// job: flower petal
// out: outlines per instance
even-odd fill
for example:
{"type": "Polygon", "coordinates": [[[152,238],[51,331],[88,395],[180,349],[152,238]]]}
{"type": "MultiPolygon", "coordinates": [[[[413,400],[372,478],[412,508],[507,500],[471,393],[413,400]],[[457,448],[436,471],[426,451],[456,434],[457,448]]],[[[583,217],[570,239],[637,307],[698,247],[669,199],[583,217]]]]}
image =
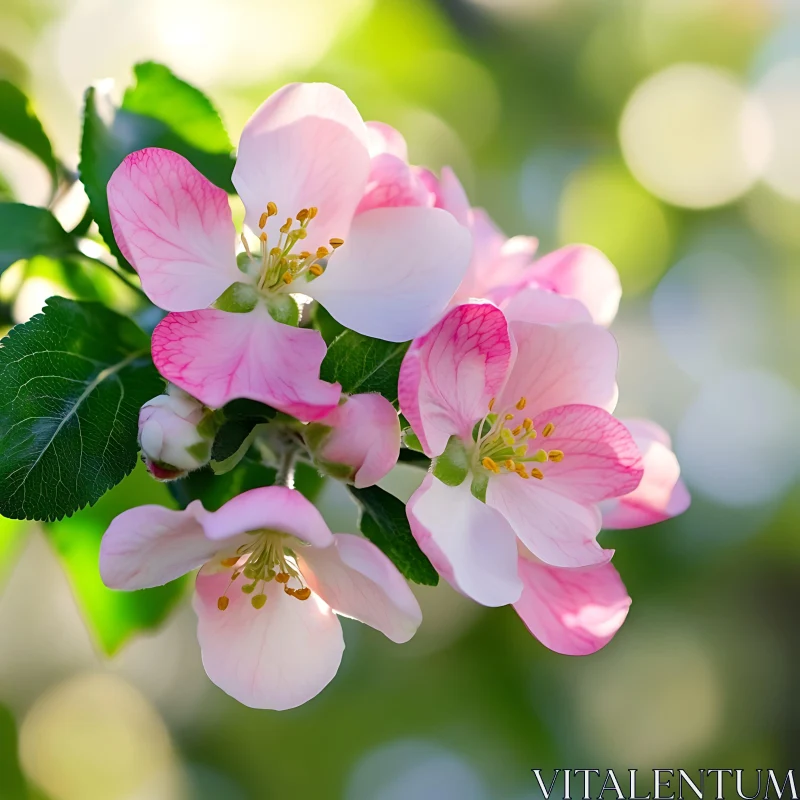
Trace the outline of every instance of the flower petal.
{"type": "Polygon", "coordinates": [[[404,207],[374,209],[356,217],[344,245],[333,256],[324,274],[306,285],[304,292],[318,300],[338,322],[362,334],[390,341],[406,341],[427,331],[442,312],[462,279],[470,259],[471,243],[469,233],[447,213],[433,208],[404,207]]]}
{"type": "Polygon", "coordinates": [[[635,528],[657,523],[682,513],[689,507],[691,500],[688,490],[680,477],[680,466],[672,450],[669,436],[663,428],[648,420],[623,420],[642,454],[644,471],[642,479],[637,488],[628,494],[605,502],[601,504],[604,528],[635,528]]]}
{"type": "Polygon", "coordinates": [[[540,449],[564,453],[562,460],[536,464],[544,474],[543,484],[547,489],[586,505],[629,493],[638,486],[643,474],[642,458],[632,436],[624,425],[602,409],[586,405],[567,405],[540,413],[533,418],[533,429],[539,432],[539,437],[528,442],[528,454],[540,449]],[[553,432],[545,438],[541,433],[548,424],[554,426],[553,432]]]}
{"type": "Polygon", "coordinates": [[[400,407],[429,457],[442,454],[450,436],[456,434],[469,439],[474,426],[486,413],[489,400],[499,392],[505,379],[514,351],[505,317],[493,304],[475,303],[455,307],[428,333],[413,342],[405,357],[400,371],[398,391],[400,407]]]}
{"type": "Polygon", "coordinates": [[[373,158],[380,154],[389,154],[407,163],[408,159],[408,151],[407,144],[403,136],[395,129],[386,123],[375,121],[366,122],[369,154],[373,158]]]}
{"type": "Polygon", "coordinates": [[[407,504],[407,514],[414,537],[439,573],[456,589],[478,602],[488,606],[500,606],[515,602],[520,597],[521,585],[517,572],[517,548],[514,532],[501,515],[472,495],[469,478],[459,486],[451,488],[429,474],[407,504]]]}
{"type": "Polygon", "coordinates": [[[251,596],[241,592],[237,583],[230,585],[230,573],[202,571],[198,574],[194,604],[198,619],[197,633],[205,671],[214,683],[241,703],[253,708],[283,710],[299,706],[317,695],[333,679],[338,669],[344,648],[341,626],[331,609],[314,595],[304,602],[284,593],[282,586],[274,581],[266,585],[267,602],[258,610],[251,605],[251,596]],[[216,604],[223,594],[229,598],[228,607],[222,612],[216,604]]]}
{"type": "Polygon", "coordinates": [[[158,148],[148,148],[128,155],[110,178],[107,189],[110,215],[115,238],[124,256],[136,269],[146,294],[157,306],[169,311],[186,311],[206,308],[218,298],[227,287],[242,278],[235,261],[235,231],[226,192],[212,184],[183,157],[171,151],[158,148]]]}
{"type": "Polygon", "coordinates": [[[617,571],[610,563],[577,569],[566,569],[548,566],[534,559],[520,557],[519,571],[524,585],[522,596],[513,606],[532,634],[549,649],[565,655],[588,655],[601,649],[611,640],[626,618],[631,602],[626,589],[617,571]]]}
{"type": "Polygon", "coordinates": [[[604,254],[595,248],[585,245],[571,245],[553,252],[537,261],[531,273],[531,277],[559,294],[575,298],[584,304],[597,324],[608,326],[616,316],[622,292],[618,271],[604,254]]]}
{"type": "Polygon", "coordinates": [[[434,198],[417,174],[405,161],[388,153],[382,153],[372,157],[371,168],[364,195],[357,208],[356,215],[376,208],[418,206],[432,207],[434,198]]]}
{"type": "Polygon", "coordinates": [[[229,313],[215,309],[168,315],[155,329],[152,339],[153,360],[162,375],[210,407],[218,408],[236,397],[258,400],[303,420],[319,419],[336,407],[340,394],[340,386],[319,380],[319,369],[326,352],[324,341],[318,331],[293,327],[276,322],[261,304],[250,313],[229,313]]]}
{"type": "Polygon", "coordinates": [[[470,221],[470,207],[468,198],[462,184],[450,167],[443,167],[440,172],[439,187],[439,195],[436,205],[451,214],[462,226],[468,226],[470,221]]]}
{"type": "Polygon", "coordinates": [[[596,540],[601,526],[600,511],[594,506],[585,506],[546,488],[546,482],[533,479],[525,480],[513,473],[492,476],[489,481],[486,499],[488,505],[502,514],[525,546],[541,560],[554,566],[567,567],[589,566],[609,561],[614,551],[603,549],[596,540]]]}
{"type": "Polygon", "coordinates": [[[363,194],[370,168],[367,129],[357,110],[344,92],[332,85],[321,83],[307,84],[295,83],[284,87],[269,97],[256,111],[245,126],[240,140],[237,164],[233,173],[233,183],[245,206],[247,223],[253,231],[258,231],[259,218],[269,202],[276,202],[279,214],[268,222],[267,229],[270,240],[277,240],[279,226],[303,208],[317,207],[318,214],[309,225],[303,247],[311,251],[328,243],[331,237],[346,238],[356,208],[363,194]]]}
{"type": "Polygon", "coordinates": [[[133,590],[160,586],[204,564],[220,549],[219,543],[210,541],[205,535],[201,519],[207,514],[199,501],[193,501],[184,510],[178,511],[155,505],[139,506],[123,512],[112,521],[102,540],[100,550],[100,571],[104,584],[112,589],[133,590]]]}
{"type": "Polygon", "coordinates": [[[578,300],[560,295],[552,291],[532,286],[525,287],[509,295],[507,299],[500,304],[508,320],[545,324],[574,323],[584,323],[592,321],[588,309],[578,300]]]}
{"type": "Polygon", "coordinates": [[[338,614],[355,619],[380,631],[393,641],[403,643],[411,639],[422,621],[421,609],[408,584],[391,561],[372,543],[361,537],[348,534],[334,534],[335,545],[324,549],[308,548],[299,553],[302,573],[311,589],[317,594],[338,614]]]}
{"type": "Polygon", "coordinates": [[[573,324],[545,325],[516,321],[508,324],[518,349],[517,356],[505,387],[496,406],[498,411],[508,410],[520,418],[534,416],[541,411],[568,404],[581,404],[594,405],[612,412],[617,400],[616,372],[618,357],[617,343],[607,330],[592,324],[573,324]],[[517,412],[513,407],[522,396],[528,401],[524,412],[517,412]]]}

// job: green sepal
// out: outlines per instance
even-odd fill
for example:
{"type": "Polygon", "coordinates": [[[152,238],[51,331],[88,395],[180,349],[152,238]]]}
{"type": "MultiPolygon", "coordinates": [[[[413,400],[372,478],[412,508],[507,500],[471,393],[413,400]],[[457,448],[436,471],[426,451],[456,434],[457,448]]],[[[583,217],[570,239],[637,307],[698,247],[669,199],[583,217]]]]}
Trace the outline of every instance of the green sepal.
{"type": "Polygon", "coordinates": [[[486,504],[486,496],[489,479],[489,475],[485,473],[480,473],[473,476],[470,488],[472,495],[482,502],[486,504]]]}
{"type": "Polygon", "coordinates": [[[405,448],[421,453],[425,453],[418,437],[413,431],[412,428],[408,427],[403,430],[402,435],[402,443],[405,448]]]}
{"type": "Polygon", "coordinates": [[[227,312],[236,313],[246,313],[252,311],[258,303],[259,295],[255,287],[250,284],[242,282],[237,282],[230,285],[214,303],[213,307],[227,312]]]}
{"type": "Polygon", "coordinates": [[[433,475],[448,486],[459,486],[466,478],[469,473],[469,459],[465,448],[460,438],[454,435],[450,437],[443,453],[432,461],[432,471],[433,475]]]}
{"type": "Polygon", "coordinates": [[[277,322],[288,325],[295,326],[299,324],[300,311],[297,302],[291,295],[282,293],[268,295],[264,298],[268,310],[270,314],[277,322]]]}
{"type": "Polygon", "coordinates": [[[303,437],[309,449],[312,453],[316,453],[323,444],[332,430],[331,426],[326,425],[319,423],[310,423],[303,429],[303,437]]]}

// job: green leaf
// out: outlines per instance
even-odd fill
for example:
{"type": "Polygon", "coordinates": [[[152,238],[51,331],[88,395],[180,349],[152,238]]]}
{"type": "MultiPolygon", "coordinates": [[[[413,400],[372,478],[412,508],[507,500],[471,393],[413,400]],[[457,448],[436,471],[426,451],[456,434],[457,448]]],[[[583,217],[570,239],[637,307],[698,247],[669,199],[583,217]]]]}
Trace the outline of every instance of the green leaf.
{"type": "Polygon", "coordinates": [[[10,711],[4,706],[0,704],[0,786],[3,800],[28,800],[29,796],[26,781],[20,767],[18,756],[18,740],[15,720],[10,711]]]}
{"type": "Polygon", "coordinates": [[[38,255],[44,255],[54,258],[70,255],[78,252],[72,239],[47,209],[16,203],[0,203],[0,274],[12,264],[21,259],[28,259],[38,255]]]}
{"type": "Polygon", "coordinates": [[[50,174],[54,189],[57,182],[57,163],[52,151],[51,144],[31,106],[27,97],[15,86],[7,80],[0,80],[0,135],[20,145],[41,161],[50,174]]]}
{"type": "Polygon", "coordinates": [[[256,426],[274,418],[276,413],[275,409],[256,401],[245,399],[239,399],[230,402],[220,411],[224,421],[216,434],[212,451],[212,460],[220,462],[230,458],[242,445],[256,426]]]}
{"type": "MultiPolygon", "coordinates": [[[[90,204],[90,209],[104,240],[121,265],[129,267],[114,239],[109,214],[107,195],[107,184],[114,171],[128,154],[147,147],[159,147],[174,151],[185,157],[212,182],[229,192],[233,192],[231,176],[235,161],[230,151],[214,152],[191,143],[180,133],[191,129],[193,137],[202,127],[198,120],[188,125],[185,111],[187,104],[195,103],[197,114],[200,109],[195,96],[199,91],[176,79],[172,85],[173,103],[164,105],[157,98],[157,92],[144,88],[148,82],[139,75],[139,82],[132,94],[137,111],[114,107],[109,98],[95,87],[89,87],[85,96],[84,119],[79,170],[90,204]],[[180,85],[187,94],[186,102],[178,103],[174,98],[174,93],[180,93],[180,85]],[[156,101],[147,112],[148,98],[156,101]],[[170,118],[170,107],[177,113],[170,118]]],[[[214,126],[210,118],[206,125],[214,126]]],[[[214,140],[219,143],[219,136],[214,140]]]]}
{"type": "Polygon", "coordinates": [[[113,655],[132,635],[157,628],[184,594],[187,581],[184,577],[160,587],[131,592],[109,590],[102,582],[98,568],[99,550],[102,537],[114,517],[123,511],[134,506],[148,503],[174,506],[166,487],[151,478],[141,463],[136,470],[102,498],[95,506],[79,512],[70,518],[45,526],[47,535],[66,573],[79,605],[97,643],[106,654],[113,655]]]}
{"type": "Polygon", "coordinates": [[[351,486],[347,488],[355,499],[361,510],[359,525],[361,532],[385,554],[408,580],[421,584],[434,586],[438,584],[439,576],[427,557],[421,550],[413,536],[406,515],[405,505],[391,494],[376,486],[360,490],[351,486]]]}
{"type": "Polygon", "coordinates": [[[0,513],[11,518],[56,520],[98,500],[107,491],[132,470],[136,463],[138,415],[141,405],[163,390],[163,382],[150,360],[148,337],[131,321],[97,303],[83,303],[55,297],[49,299],[43,313],[12,329],[0,350],[0,484],[3,488],[0,513]]]}
{"type": "Polygon", "coordinates": [[[322,363],[320,374],[322,379],[329,382],[340,382],[343,392],[350,394],[370,392],[378,392],[395,404],[398,398],[397,386],[401,362],[411,342],[395,343],[371,338],[347,329],[337,337],[329,347],[325,358],[322,363]]]}
{"type": "Polygon", "coordinates": [[[0,517],[0,583],[4,579],[11,568],[13,562],[18,554],[30,527],[30,523],[0,517]]]}
{"type": "Polygon", "coordinates": [[[125,110],[161,120],[188,143],[207,152],[231,154],[233,146],[218,113],[206,95],[196,88],[175,76],[166,66],[153,62],[143,62],[134,67],[136,85],[126,90],[122,104],[125,110]]]}

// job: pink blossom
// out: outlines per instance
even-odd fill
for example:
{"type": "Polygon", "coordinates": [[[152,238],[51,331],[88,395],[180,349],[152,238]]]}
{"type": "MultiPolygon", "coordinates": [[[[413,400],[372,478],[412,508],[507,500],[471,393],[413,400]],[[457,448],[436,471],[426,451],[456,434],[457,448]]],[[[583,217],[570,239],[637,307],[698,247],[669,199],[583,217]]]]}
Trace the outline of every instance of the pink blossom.
{"type": "Polygon", "coordinates": [[[255,113],[243,130],[232,180],[246,208],[246,224],[259,238],[255,243],[243,237],[246,253],[236,258],[236,234],[226,193],[209,182],[185,159],[173,152],[152,147],[129,155],[114,173],[107,188],[115,239],[141,278],[144,291],[155,304],[171,312],[153,332],[153,359],[163,376],[213,408],[237,397],[253,398],[306,420],[319,419],[335,409],[341,388],[319,380],[319,366],[326,350],[318,331],[296,327],[298,310],[293,295],[316,298],[340,323],[361,333],[392,341],[405,341],[427,330],[446,306],[468,267],[471,245],[469,234],[445,210],[419,205],[374,208],[355,214],[366,192],[371,169],[370,132],[344,92],[327,84],[290,84],[272,95],[255,113]]]}
{"type": "Polygon", "coordinates": [[[280,710],[298,706],[318,694],[336,675],[345,645],[337,613],[364,622],[398,643],[410,640],[421,621],[420,608],[404,579],[385,555],[363,537],[332,533],[315,507],[298,492],[278,485],[250,490],[234,498],[217,511],[208,513],[197,500],[180,512],[150,504],[125,511],[112,522],[101,543],[100,570],[104,583],[112,589],[131,590],[159,586],[199,567],[193,604],[198,617],[198,635],[204,667],[213,683],[247,706],[280,710]]]}
{"type": "Polygon", "coordinates": [[[397,413],[391,403],[380,394],[357,394],[348,398],[322,420],[305,426],[304,436],[318,466],[324,471],[338,478],[350,481],[358,488],[374,485],[394,467],[399,457],[401,431],[397,413]]]}
{"type": "Polygon", "coordinates": [[[546,566],[566,568],[594,567],[607,563],[612,555],[595,540],[602,524],[598,503],[633,492],[642,477],[642,459],[628,430],[609,413],[616,403],[616,343],[606,330],[589,322],[549,325],[519,321],[508,322],[499,308],[487,302],[455,306],[428,334],[412,343],[401,368],[399,391],[401,408],[427,455],[435,458],[434,467],[406,508],[415,538],[440,573],[456,588],[487,606],[517,603],[524,588],[518,565],[518,542],[546,566]]]}

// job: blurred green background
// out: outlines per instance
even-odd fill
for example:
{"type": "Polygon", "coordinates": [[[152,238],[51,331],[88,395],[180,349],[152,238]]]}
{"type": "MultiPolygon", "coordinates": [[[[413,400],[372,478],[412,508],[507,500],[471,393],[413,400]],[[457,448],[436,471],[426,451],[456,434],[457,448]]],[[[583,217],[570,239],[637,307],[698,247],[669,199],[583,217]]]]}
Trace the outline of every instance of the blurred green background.
{"type": "MultiPolygon", "coordinates": [[[[800,371],[800,6],[793,0],[216,0],[6,0],[0,8],[0,73],[27,90],[62,160],[76,168],[82,92],[90,83],[111,77],[120,97],[136,61],[155,58],[206,91],[219,106],[234,141],[250,113],[273,89],[290,80],[327,80],[345,88],[366,118],[388,121],[406,134],[413,163],[455,167],[476,206],[485,206],[507,234],[536,234],[543,252],[577,240],[600,246],[620,269],[625,296],[614,330],[621,345],[619,415],[653,417],[669,429],[695,502],[686,516],[651,529],[603,534],[634,600],[628,621],[606,650],[582,660],[551,654],[531,637],[511,609],[481,609],[443,586],[418,591],[426,618],[414,641],[396,647],[370,629],[345,622],[347,649],[340,675],[323,694],[301,709],[280,714],[242,708],[207,681],[200,663],[192,612],[184,596],[162,628],[125,642],[128,629],[161,621],[102,588],[96,569],[96,545],[111,515],[134,502],[168,502],[164,489],[138,471],[92,510],[47,528],[0,519],[0,798],[65,800],[242,800],[285,797],[356,800],[525,800],[538,796],[530,768],[796,768],[800,745],[797,610],[800,606],[800,371]]],[[[8,324],[27,319],[52,292],[104,297],[125,308],[111,277],[86,281],[77,268],[38,259],[9,270],[0,282],[0,308],[8,324]]],[[[0,191],[26,203],[46,203],[49,177],[39,163],[0,141],[0,191]]],[[[355,510],[337,487],[326,485],[319,501],[334,528],[355,531],[355,510]]],[[[400,466],[384,485],[405,498],[422,476],[413,466],[400,466]]],[[[64,226],[73,227],[84,210],[79,187],[57,209],[64,226]]]]}

